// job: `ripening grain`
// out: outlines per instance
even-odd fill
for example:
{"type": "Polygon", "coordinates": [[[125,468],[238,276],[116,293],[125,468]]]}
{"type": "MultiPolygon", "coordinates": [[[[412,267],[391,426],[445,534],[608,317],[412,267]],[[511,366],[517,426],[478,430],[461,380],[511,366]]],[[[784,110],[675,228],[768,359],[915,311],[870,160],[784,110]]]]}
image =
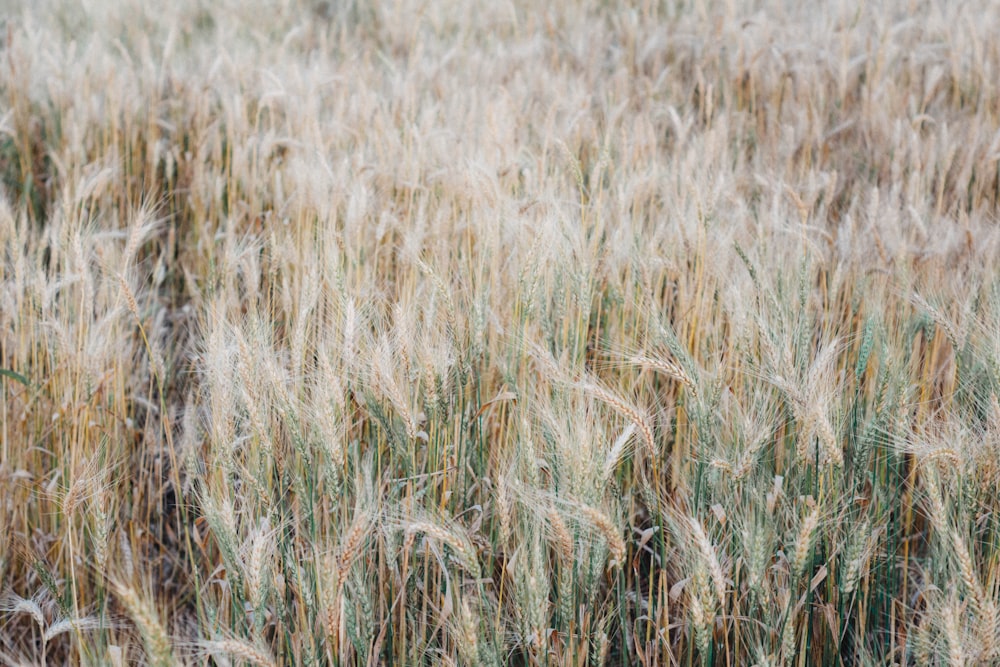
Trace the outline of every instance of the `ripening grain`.
{"type": "Polygon", "coordinates": [[[1000,124],[1000,5],[986,0],[794,3],[783,0],[600,2],[236,1],[41,0],[0,6],[0,321],[0,663],[110,665],[770,665],[997,664],[1000,660],[1000,124]]]}

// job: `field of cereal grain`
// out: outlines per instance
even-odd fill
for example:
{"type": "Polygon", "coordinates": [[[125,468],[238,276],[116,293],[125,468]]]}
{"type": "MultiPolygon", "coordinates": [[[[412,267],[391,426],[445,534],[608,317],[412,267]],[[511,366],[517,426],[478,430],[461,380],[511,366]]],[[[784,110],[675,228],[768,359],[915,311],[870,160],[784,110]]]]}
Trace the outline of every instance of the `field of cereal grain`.
{"type": "Polygon", "coordinates": [[[641,666],[1000,665],[1000,4],[987,0],[798,3],[791,0],[276,1],[0,0],[0,665],[330,665],[641,666]]]}

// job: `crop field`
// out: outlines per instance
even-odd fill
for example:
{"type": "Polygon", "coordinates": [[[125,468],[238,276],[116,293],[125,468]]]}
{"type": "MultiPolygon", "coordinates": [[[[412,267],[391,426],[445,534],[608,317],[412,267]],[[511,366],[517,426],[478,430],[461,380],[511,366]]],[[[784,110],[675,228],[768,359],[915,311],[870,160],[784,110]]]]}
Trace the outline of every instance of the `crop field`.
{"type": "Polygon", "coordinates": [[[257,665],[652,666],[1000,665],[1000,4],[991,0],[637,0],[373,0],[32,0],[0,0],[0,665],[257,665]]]}

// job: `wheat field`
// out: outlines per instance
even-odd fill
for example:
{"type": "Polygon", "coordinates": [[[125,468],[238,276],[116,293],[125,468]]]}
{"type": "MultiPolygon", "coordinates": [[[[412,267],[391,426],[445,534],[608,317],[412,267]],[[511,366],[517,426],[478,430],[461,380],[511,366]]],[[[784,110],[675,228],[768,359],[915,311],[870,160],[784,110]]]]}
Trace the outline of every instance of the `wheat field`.
{"type": "Polygon", "coordinates": [[[510,665],[555,666],[1000,665],[1000,41],[1000,4],[987,0],[794,1],[790,0],[507,1],[123,0],[3,2],[0,20],[0,665],[510,665]]]}

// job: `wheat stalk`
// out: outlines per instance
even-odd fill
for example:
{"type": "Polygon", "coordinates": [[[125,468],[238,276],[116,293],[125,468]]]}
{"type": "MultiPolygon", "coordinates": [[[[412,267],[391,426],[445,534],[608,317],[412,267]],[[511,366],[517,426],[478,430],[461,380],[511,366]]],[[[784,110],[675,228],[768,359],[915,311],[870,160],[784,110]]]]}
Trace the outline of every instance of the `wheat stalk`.
{"type": "Polygon", "coordinates": [[[255,644],[234,638],[229,638],[201,642],[202,648],[211,654],[221,654],[230,655],[246,663],[260,667],[276,667],[277,663],[266,650],[255,644]]]}
{"type": "Polygon", "coordinates": [[[623,398],[612,392],[594,383],[583,384],[583,389],[599,400],[607,404],[620,414],[628,419],[640,432],[651,457],[656,458],[658,449],[654,435],[648,419],[638,408],[632,405],[623,398]]]}
{"type": "Polygon", "coordinates": [[[705,532],[701,522],[693,517],[688,517],[687,522],[691,535],[703,561],[703,565],[710,575],[720,607],[725,607],[726,587],[726,578],[721,567],[715,547],[705,532]]]}
{"type": "MultiPolygon", "coordinates": [[[[481,568],[475,550],[467,536],[458,532],[454,527],[450,529],[426,520],[408,522],[404,532],[406,545],[412,545],[414,539],[417,534],[422,533],[435,540],[450,547],[455,554],[459,563],[476,579],[481,578],[481,568]]],[[[409,551],[408,547],[404,547],[404,551],[409,551]]]]}
{"type": "Polygon", "coordinates": [[[159,615],[151,603],[131,586],[121,582],[113,582],[115,593],[125,608],[129,616],[138,628],[146,649],[148,659],[151,665],[167,667],[175,664],[172,645],[168,634],[160,620],[159,615]]]}

